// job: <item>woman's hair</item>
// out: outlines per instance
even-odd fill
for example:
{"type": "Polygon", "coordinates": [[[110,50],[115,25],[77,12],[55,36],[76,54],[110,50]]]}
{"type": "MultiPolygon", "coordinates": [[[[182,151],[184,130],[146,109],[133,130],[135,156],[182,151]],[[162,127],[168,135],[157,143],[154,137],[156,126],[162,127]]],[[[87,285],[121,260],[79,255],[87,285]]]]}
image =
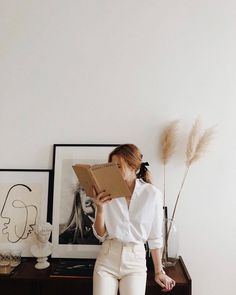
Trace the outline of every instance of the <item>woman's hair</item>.
{"type": "Polygon", "coordinates": [[[75,240],[80,236],[83,240],[84,230],[84,224],[82,215],[83,213],[81,201],[80,190],[80,188],[78,188],[75,192],[74,199],[70,216],[62,232],[60,233],[62,234],[66,231],[74,228],[75,229],[74,240],[73,238],[73,243],[75,243],[75,240]]]}
{"type": "Polygon", "coordinates": [[[151,177],[150,173],[146,167],[148,165],[147,161],[146,163],[142,163],[142,158],[143,156],[138,148],[138,147],[133,144],[124,144],[117,147],[110,153],[108,158],[108,162],[112,162],[112,157],[115,156],[119,157],[121,159],[121,163],[123,161],[131,168],[135,170],[137,178],[139,178],[143,179],[146,183],[151,183],[151,177]]]}

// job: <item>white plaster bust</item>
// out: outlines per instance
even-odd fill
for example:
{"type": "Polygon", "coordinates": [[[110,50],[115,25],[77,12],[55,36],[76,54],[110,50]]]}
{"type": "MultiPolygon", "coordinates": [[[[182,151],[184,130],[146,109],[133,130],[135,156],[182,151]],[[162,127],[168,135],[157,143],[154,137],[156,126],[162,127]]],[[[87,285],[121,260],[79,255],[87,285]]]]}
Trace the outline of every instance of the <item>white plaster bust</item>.
{"type": "Polygon", "coordinates": [[[48,267],[50,264],[47,260],[47,256],[49,256],[52,252],[52,245],[53,244],[48,241],[51,234],[53,228],[51,224],[47,222],[43,223],[41,223],[36,225],[35,234],[37,239],[37,243],[31,246],[31,252],[33,256],[37,258],[37,263],[34,267],[38,269],[43,269],[48,267]]]}

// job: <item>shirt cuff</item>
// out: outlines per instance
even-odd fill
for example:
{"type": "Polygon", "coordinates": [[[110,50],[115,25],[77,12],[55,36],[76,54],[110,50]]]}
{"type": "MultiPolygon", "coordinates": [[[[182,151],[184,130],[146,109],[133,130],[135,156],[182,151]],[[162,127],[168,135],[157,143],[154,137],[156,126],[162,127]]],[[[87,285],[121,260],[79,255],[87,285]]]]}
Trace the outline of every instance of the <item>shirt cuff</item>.
{"type": "Polygon", "coordinates": [[[163,247],[163,238],[158,238],[160,239],[152,239],[148,240],[148,243],[149,249],[155,249],[159,248],[158,249],[163,247]]]}
{"type": "Polygon", "coordinates": [[[93,223],[92,228],[95,238],[96,237],[101,243],[102,241],[103,243],[108,235],[106,230],[103,236],[98,235],[95,229],[94,225],[93,223]]]}

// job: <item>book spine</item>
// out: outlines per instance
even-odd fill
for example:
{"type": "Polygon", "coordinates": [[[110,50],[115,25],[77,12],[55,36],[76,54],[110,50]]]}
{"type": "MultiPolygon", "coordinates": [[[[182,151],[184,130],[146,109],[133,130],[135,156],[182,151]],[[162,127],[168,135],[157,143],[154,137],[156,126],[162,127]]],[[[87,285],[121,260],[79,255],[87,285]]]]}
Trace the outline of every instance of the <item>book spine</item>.
{"type": "Polygon", "coordinates": [[[90,169],[89,169],[92,180],[93,178],[94,188],[97,194],[98,194],[102,191],[101,188],[98,183],[94,174],[93,175],[93,171],[90,169]]]}

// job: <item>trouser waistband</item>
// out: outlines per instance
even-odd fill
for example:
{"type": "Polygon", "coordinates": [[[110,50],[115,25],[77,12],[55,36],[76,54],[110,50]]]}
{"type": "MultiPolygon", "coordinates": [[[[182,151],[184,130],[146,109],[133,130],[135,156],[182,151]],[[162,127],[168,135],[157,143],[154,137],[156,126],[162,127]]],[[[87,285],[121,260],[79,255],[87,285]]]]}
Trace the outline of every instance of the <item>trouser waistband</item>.
{"type": "Polygon", "coordinates": [[[133,250],[138,249],[144,249],[145,247],[143,243],[128,242],[124,242],[120,240],[116,239],[108,239],[104,241],[103,244],[107,244],[111,247],[125,248],[129,248],[133,250]]]}

